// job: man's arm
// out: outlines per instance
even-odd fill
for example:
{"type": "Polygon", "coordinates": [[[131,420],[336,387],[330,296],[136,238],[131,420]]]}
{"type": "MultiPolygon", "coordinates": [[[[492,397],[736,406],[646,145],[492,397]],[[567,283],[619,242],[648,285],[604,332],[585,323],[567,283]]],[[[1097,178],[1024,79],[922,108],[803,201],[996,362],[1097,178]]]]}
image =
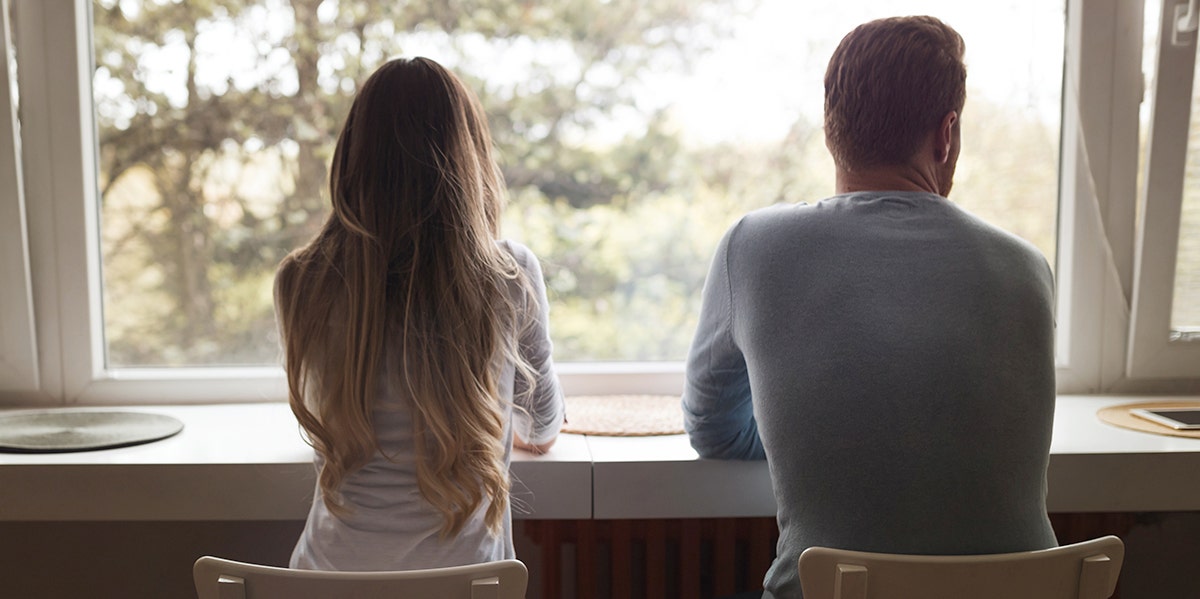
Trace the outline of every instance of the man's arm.
{"type": "Polygon", "coordinates": [[[700,318],[688,358],[686,370],[686,384],[682,401],[684,424],[692,445],[701,457],[723,459],[766,459],[754,417],[748,371],[743,354],[736,341],[733,329],[733,302],[728,260],[730,242],[741,222],[727,232],[718,246],[704,289],[700,318]]]}

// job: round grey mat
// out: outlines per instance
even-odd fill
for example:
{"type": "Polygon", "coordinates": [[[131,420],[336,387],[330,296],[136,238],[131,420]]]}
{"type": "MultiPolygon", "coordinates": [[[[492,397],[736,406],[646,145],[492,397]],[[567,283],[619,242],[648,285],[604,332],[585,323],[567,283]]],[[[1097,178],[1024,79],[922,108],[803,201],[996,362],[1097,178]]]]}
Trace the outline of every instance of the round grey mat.
{"type": "Polygon", "coordinates": [[[30,453],[72,452],[120,447],[156,441],[176,434],[184,427],[182,422],[170,416],[149,413],[91,410],[45,410],[0,414],[0,451],[30,453]]]}

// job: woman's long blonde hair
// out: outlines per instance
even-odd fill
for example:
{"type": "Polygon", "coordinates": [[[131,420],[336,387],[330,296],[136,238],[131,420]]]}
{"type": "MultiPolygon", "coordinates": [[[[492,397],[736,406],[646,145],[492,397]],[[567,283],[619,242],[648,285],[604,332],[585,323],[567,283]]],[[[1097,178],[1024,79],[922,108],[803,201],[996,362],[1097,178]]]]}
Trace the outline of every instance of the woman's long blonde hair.
{"type": "Polygon", "coordinates": [[[325,502],[334,513],[346,513],[338,489],[347,476],[365,465],[379,449],[372,423],[372,408],[385,371],[395,372],[412,407],[417,475],[421,494],[444,515],[443,536],[456,534],[486,499],[485,523],[494,534],[499,530],[508,506],[509,478],[505,462],[503,402],[499,389],[500,366],[509,359],[523,371],[514,336],[516,306],[509,289],[514,281],[528,289],[515,260],[496,244],[503,201],[502,179],[493,160],[489,128],[477,100],[457,77],[430,59],[396,59],[381,66],[364,84],[353,103],[333,154],[330,179],[333,212],[313,241],[284,260],[277,273],[276,288],[291,408],[324,462],[318,481],[325,502]]]}

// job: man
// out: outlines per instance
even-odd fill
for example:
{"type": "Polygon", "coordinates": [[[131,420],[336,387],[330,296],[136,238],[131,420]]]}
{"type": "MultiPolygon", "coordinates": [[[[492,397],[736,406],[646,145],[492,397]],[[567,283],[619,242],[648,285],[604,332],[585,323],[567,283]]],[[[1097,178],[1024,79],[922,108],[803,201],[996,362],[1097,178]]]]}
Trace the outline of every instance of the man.
{"type": "Polygon", "coordinates": [[[868,22],[848,34],[834,52],[826,74],[825,133],[836,167],[836,195],[812,205],[781,205],[752,212],[731,228],[718,246],[705,288],[701,318],[688,360],[683,407],[692,444],[703,458],[768,459],[778,506],[778,557],[766,576],[764,597],[800,597],[796,559],[805,548],[816,545],[880,552],[928,554],[994,553],[1048,548],[1057,544],[1045,511],[1045,480],[1055,397],[1053,346],[1052,274],[1044,258],[1029,244],[971,215],[947,200],[960,147],[960,119],[965,99],[964,42],[954,30],[932,17],[905,17],[868,22]]]}

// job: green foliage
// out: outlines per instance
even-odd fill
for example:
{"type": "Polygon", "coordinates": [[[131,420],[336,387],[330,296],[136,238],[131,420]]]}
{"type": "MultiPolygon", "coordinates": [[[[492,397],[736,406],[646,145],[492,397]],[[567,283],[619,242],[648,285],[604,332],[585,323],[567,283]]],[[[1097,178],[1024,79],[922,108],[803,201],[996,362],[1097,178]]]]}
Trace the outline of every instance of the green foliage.
{"type": "MultiPolygon", "coordinates": [[[[381,3],[362,0],[96,0],[95,5],[96,105],[100,144],[106,334],[110,366],[275,362],[270,278],[280,258],[309,239],[328,213],[325,184],[332,145],[357,85],[385,59],[431,45],[443,53],[436,57],[471,81],[487,107],[512,193],[548,207],[567,205],[580,211],[574,219],[607,208],[609,227],[646,194],[670,187],[678,144],[659,119],[645,122],[646,134],[609,147],[589,147],[587,131],[610,120],[612,111],[633,105],[629,85],[661,68],[681,68],[716,35],[739,1],[619,0],[498,1],[475,0],[381,3]],[[522,50],[532,56],[527,75],[492,78],[481,66],[502,64],[492,53],[522,50]]],[[[636,295],[603,268],[579,269],[574,278],[585,297],[564,298],[563,308],[636,295]]],[[[618,356],[590,341],[575,348],[564,342],[563,357],[618,356]]],[[[584,248],[563,243],[562,264],[582,262],[584,248]]],[[[637,349],[636,357],[654,356],[654,350],[637,349]]]]}
{"type": "MultiPolygon", "coordinates": [[[[326,176],[334,140],[357,86],[374,68],[392,56],[426,53],[456,71],[479,93],[490,122],[512,201],[504,219],[505,235],[526,242],[542,260],[551,301],[551,328],[559,360],[679,360],[687,353],[713,248],[726,228],[748,210],[780,202],[814,202],[833,193],[833,170],[819,125],[799,117],[780,143],[686,143],[668,108],[644,110],[635,96],[639,83],[660,72],[685,70],[721,34],[730,17],[751,6],[743,0],[416,0],[397,4],[353,0],[96,0],[96,106],[100,132],[106,335],[110,366],[275,363],[279,356],[270,294],[274,267],[286,253],[308,241],[327,215],[326,176]]],[[[1035,119],[971,101],[964,122],[964,150],[955,197],[986,217],[1015,222],[1048,253],[1053,247],[1057,134],[1035,119]]]]}

